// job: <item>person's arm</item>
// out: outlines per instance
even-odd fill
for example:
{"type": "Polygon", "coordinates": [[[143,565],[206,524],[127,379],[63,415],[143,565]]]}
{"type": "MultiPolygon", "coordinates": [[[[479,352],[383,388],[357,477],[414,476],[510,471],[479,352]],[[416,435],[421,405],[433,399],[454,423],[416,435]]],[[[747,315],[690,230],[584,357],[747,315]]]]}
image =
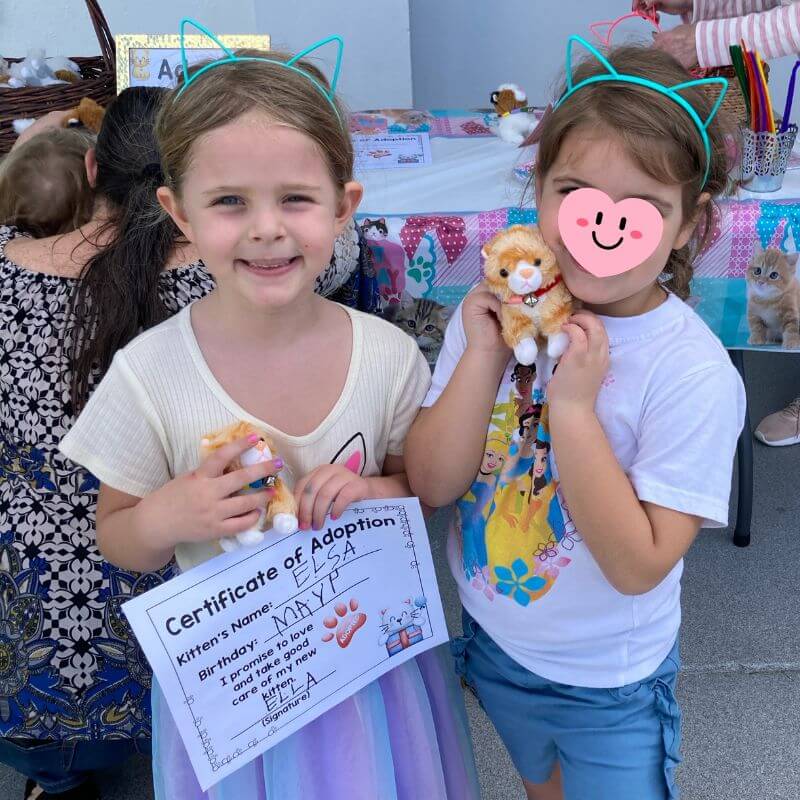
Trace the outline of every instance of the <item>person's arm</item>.
{"type": "Polygon", "coordinates": [[[49,130],[63,127],[64,118],[68,114],[68,110],[51,111],[37,119],[19,135],[12,145],[12,150],[29,140],[40,133],[49,130]]]}
{"type": "Polygon", "coordinates": [[[174,556],[174,544],[153,542],[140,523],[142,498],[119,491],[105,484],[101,484],[98,497],[96,529],[97,546],[106,561],[124,569],[139,572],[150,572],[155,571],[166,565],[174,556]]]}
{"type": "Polygon", "coordinates": [[[758,13],[774,8],[781,4],[781,0],[693,0],[693,4],[689,3],[692,22],[727,19],[758,13]]]}
{"type": "Polygon", "coordinates": [[[695,0],[693,4],[652,2],[648,0],[634,0],[634,8],[664,10],[668,13],[684,13],[687,7],[692,10],[691,19],[687,13],[682,14],[685,24],[652,35],[655,47],[671,54],[686,68],[724,66],[732,64],[729,46],[744,41],[749,50],[757,50],[763,58],[770,59],[798,52],[800,48],[800,3],[782,4],[780,0],[695,0]],[[669,11],[665,6],[675,8],[669,11]]]}
{"type": "Polygon", "coordinates": [[[788,5],[781,4],[779,0],[695,0],[695,41],[698,65],[702,67],[731,65],[729,46],[743,40],[749,50],[757,50],[763,59],[768,60],[800,52],[800,3],[794,2],[788,5]],[[725,19],[711,19],[705,15],[712,11],[705,6],[725,6],[725,10],[736,14],[741,7],[740,16],[730,16],[725,19]]]}
{"type": "Polygon", "coordinates": [[[632,0],[632,10],[648,13],[654,11],[671,15],[680,15],[684,22],[694,22],[717,19],[735,17],[767,10],[781,4],[782,0],[632,0]]]}
{"type": "MultiPolygon", "coordinates": [[[[451,359],[445,386],[432,406],[421,411],[408,434],[405,451],[407,473],[412,490],[427,506],[438,507],[447,505],[464,494],[474,480],[478,472],[499,384],[510,357],[510,352],[502,339],[498,319],[500,301],[484,288],[480,287],[468,295],[458,315],[450,322],[442,357],[451,359]],[[459,325],[459,319],[463,321],[464,342],[459,351],[453,345],[455,326],[459,325]]],[[[441,373],[440,363],[436,372],[441,373]]]]}
{"type": "Polygon", "coordinates": [[[725,524],[733,456],[738,432],[734,419],[741,419],[743,407],[739,389],[728,373],[714,367],[673,383],[643,416],[637,456],[626,475],[616,457],[595,412],[596,398],[608,365],[608,340],[600,320],[587,312],[579,312],[567,327],[571,343],[548,387],[551,436],[561,490],[574,523],[606,579],[619,592],[632,595],[648,592],[663,580],[689,548],[705,517],[717,524],[725,524]]]}

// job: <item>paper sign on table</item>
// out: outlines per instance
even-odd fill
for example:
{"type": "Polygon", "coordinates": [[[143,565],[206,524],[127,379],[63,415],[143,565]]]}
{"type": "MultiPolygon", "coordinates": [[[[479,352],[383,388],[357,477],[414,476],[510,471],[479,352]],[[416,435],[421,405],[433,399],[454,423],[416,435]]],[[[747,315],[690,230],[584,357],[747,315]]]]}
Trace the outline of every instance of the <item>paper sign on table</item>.
{"type": "Polygon", "coordinates": [[[263,545],[223,554],[126,603],[123,608],[164,694],[203,790],[209,787],[385,673],[448,638],[424,521],[416,498],[358,503],[335,522],[328,519],[321,531],[301,531],[278,539],[271,533],[263,545]]]}
{"type": "Polygon", "coordinates": [[[355,153],[355,171],[363,170],[409,168],[431,164],[430,135],[426,133],[419,133],[370,135],[352,134],[355,153]]]}

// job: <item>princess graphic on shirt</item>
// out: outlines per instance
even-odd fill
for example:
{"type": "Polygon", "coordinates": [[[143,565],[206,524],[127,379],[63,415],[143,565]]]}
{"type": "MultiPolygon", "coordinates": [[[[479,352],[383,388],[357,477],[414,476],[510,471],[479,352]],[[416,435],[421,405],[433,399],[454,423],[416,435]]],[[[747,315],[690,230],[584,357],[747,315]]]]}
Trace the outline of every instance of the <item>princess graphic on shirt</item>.
{"type": "Polygon", "coordinates": [[[492,507],[495,490],[500,476],[509,457],[509,437],[500,432],[493,432],[487,439],[483,458],[475,481],[468,492],[456,503],[456,511],[462,533],[462,547],[465,576],[471,578],[476,571],[480,572],[488,563],[484,537],[484,528],[492,507]]]}
{"type": "Polygon", "coordinates": [[[528,365],[517,364],[514,368],[512,372],[511,378],[515,385],[516,395],[515,399],[516,413],[517,417],[521,418],[522,416],[532,404],[532,395],[533,383],[536,376],[536,364],[528,365]]]}
{"type": "Polygon", "coordinates": [[[559,544],[565,533],[566,525],[549,459],[550,447],[547,404],[541,384],[534,387],[534,372],[518,364],[511,373],[513,385],[507,402],[494,406],[493,423],[505,429],[490,431],[478,477],[468,493],[456,503],[461,532],[464,573],[475,589],[486,594],[488,589],[525,606],[550,590],[559,572],[548,569],[549,563],[558,556],[559,544]],[[492,458],[499,441],[506,441],[503,461],[492,458]]]}

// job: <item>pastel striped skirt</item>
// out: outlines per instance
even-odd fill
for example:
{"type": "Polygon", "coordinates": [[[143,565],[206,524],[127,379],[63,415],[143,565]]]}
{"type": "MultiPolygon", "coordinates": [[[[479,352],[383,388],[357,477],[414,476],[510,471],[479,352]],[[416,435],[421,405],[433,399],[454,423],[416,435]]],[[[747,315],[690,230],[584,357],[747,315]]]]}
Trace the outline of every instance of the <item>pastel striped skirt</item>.
{"type": "Polygon", "coordinates": [[[479,800],[479,790],[462,694],[446,645],[429,651],[397,667],[206,791],[201,791],[166,702],[157,684],[153,686],[153,765],[155,800],[366,800],[479,800]]]}

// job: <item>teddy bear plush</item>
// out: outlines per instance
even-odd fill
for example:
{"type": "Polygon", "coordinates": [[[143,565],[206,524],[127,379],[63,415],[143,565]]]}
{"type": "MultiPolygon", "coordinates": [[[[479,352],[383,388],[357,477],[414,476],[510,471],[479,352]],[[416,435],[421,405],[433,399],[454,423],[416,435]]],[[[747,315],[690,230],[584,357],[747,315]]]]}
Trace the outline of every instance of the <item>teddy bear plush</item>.
{"type": "Polygon", "coordinates": [[[516,360],[523,365],[531,365],[536,359],[541,346],[545,346],[549,357],[556,360],[565,352],[570,340],[561,327],[568,321],[577,304],[565,285],[555,257],[536,226],[514,225],[495,235],[483,248],[485,283],[501,302],[500,320],[504,339],[513,350],[516,360]]]}
{"type": "Polygon", "coordinates": [[[533,113],[525,111],[528,106],[526,93],[517,84],[507,83],[499,86],[490,96],[490,100],[498,116],[497,135],[505,141],[520,146],[537,126],[537,121],[533,113]]]}
{"type": "MultiPolygon", "coordinates": [[[[262,511],[256,526],[233,537],[221,538],[219,542],[222,550],[231,551],[243,546],[253,546],[261,543],[265,537],[264,532],[270,528],[280,535],[293,533],[298,530],[297,505],[293,494],[282,478],[274,475],[243,488],[242,493],[259,491],[265,488],[272,488],[274,492],[262,511]]],[[[265,433],[246,422],[236,422],[203,438],[201,445],[202,458],[206,458],[221,447],[229,443],[254,434],[260,436],[259,441],[226,467],[226,473],[259,463],[272,460],[277,457],[274,446],[265,433]]]]}

